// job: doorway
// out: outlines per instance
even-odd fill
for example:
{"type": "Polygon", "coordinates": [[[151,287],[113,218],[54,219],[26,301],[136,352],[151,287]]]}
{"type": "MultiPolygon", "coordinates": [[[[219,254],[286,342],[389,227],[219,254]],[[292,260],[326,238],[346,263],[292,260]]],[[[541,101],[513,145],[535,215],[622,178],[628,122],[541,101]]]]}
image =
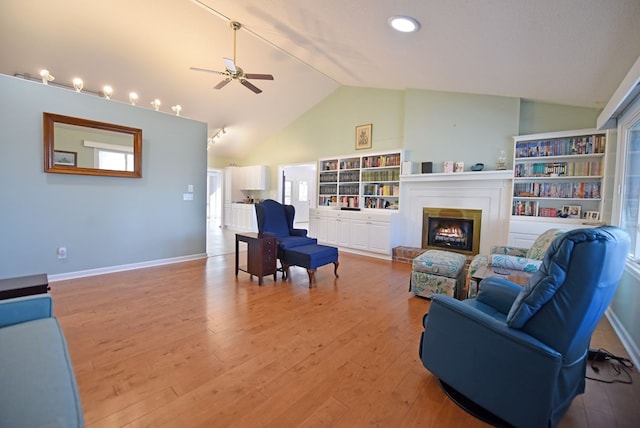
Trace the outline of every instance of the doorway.
{"type": "Polygon", "coordinates": [[[207,193],[206,210],[207,228],[206,247],[208,256],[223,254],[227,252],[222,229],[223,195],[223,171],[218,169],[207,169],[207,193]]]}
{"type": "Polygon", "coordinates": [[[288,165],[279,167],[279,174],[278,191],[280,203],[293,205],[295,209],[294,227],[308,228],[309,216],[309,209],[316,207],[316,163],[303,163],[305,164],[288,165]]]}

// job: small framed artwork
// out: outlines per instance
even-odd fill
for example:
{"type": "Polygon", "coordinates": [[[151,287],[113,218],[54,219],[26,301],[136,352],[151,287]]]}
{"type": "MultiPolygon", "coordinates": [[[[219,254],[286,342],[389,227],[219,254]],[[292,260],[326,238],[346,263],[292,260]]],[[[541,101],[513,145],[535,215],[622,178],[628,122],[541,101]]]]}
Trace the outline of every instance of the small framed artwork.
{"type": "Polygon", "coordinates": [[[566,215],[569,218],[580,218],[581,210],[581,206],[577,205],[564,205],[562,208],[562,214],[566,215]]]}
{"type": "Polygon", "coordinates": [[[372,124],[361,125],[356,127],[355,144],[355,150],[366,149],[370,149],[372,146],[372,124]]]}
{"type": "Polygon", "coordinates": [[[77,152],[68,151],[54,150],[54,165],[69,166],[77,167],[77,152]]]}
{"type": "Polygon", "coordinates": [[[585,214],[585,220],[589,221],[598,222],[600,219],[600,212],[598,211],[586,211],[585,214]]]}

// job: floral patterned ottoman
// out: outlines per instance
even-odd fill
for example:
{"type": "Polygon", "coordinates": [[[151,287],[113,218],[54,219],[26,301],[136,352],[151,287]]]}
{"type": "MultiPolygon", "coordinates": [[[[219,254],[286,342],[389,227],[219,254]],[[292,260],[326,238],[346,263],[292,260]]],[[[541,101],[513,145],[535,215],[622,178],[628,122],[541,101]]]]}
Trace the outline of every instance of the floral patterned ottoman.
{"type": "Polygon", "coordinates": [[[414,295],[428,298],[433,294],[445,294],[459,299],[464,298],[465,278],[465,269],[466,258],[464,255],[447,251],[437,250],[428,250],[415,258],[412,263],[412,271],[410,281],[410,289],[414,295]]]}

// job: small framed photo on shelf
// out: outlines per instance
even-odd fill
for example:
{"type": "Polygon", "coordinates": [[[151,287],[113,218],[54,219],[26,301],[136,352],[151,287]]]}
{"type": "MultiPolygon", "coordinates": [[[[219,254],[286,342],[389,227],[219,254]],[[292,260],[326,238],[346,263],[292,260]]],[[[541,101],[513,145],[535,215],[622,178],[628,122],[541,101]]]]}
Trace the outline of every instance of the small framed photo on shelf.
{"type": "Polygon", "coordinates": [[[356,127],[355,144],[355,150],[366,149],[370,149],[372,146],[372,124],[361,125],[356,127]]]}
{"type": "Polygon", "coordinates": [[[54,165],[67,166],[77,167],[77,152],[68,151],[54,150],[54,165]]]}
{"type": "Polygon", "coordinates": [[[599,222],[600,220],[600,212],[598,211],[587,211],[586,210],[584,219],[590,222],[599,222]]]}
{"type": "Polygon", "coordinates": [[[581,206],[577,205],[566,205],[562,206],[562,212],[563,216],[565,216],[569,218],[580,218],[581,216],[581,206]]]}

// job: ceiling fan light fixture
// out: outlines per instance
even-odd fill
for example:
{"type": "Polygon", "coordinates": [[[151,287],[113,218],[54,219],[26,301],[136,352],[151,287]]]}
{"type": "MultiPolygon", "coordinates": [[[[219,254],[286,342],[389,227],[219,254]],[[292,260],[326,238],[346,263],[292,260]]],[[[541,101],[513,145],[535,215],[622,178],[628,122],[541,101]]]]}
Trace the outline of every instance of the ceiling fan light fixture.
{"type": "Polygon", "coordinates": [[[420,27],[420,23],[415,19],[411,17],[407,16],[400,16],[393,16],[389,18],[388,22],[391,27],[397,31],[402,32],[409,33],[418,31],[420,27]]]}

